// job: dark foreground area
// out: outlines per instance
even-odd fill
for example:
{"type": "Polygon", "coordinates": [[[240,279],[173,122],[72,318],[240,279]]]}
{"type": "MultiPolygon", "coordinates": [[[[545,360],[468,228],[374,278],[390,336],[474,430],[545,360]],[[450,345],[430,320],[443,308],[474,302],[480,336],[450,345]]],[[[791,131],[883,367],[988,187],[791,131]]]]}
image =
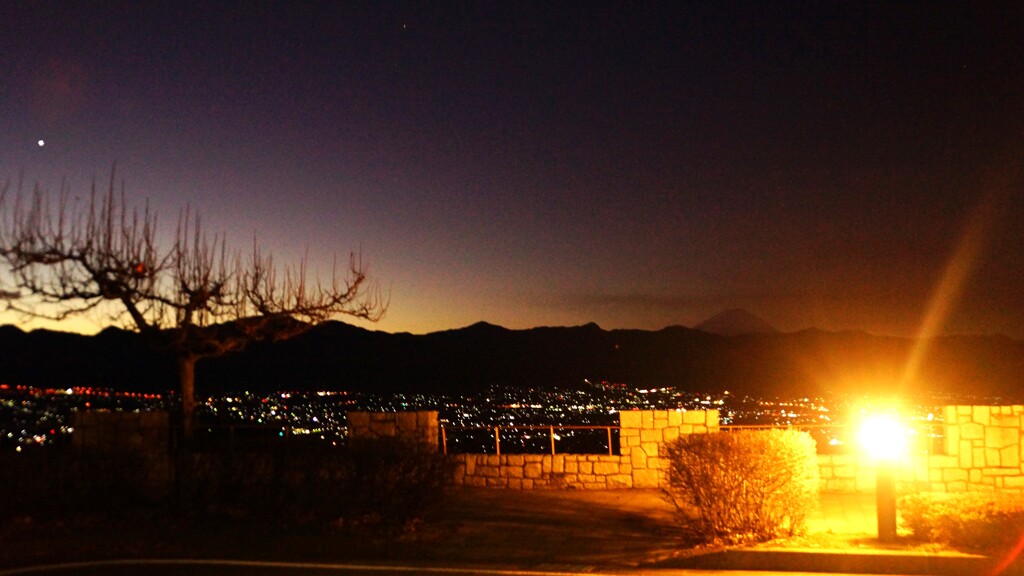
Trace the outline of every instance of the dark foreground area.
{"type": "MultiPolygon", "coordinates": [[[[528,491],[453,489],[445,498],[445,505],[397,533],[385,535],[361,526],[299,527],[284,528],[273,523],[222,522],[197,524],[160,515],[138,513],[132,517],[52,520],[23,519],[6,523],[0,532],[0,574],[26,567],[73,562],[143,559],[215,559],[249,562],[295,562],[305,567],[289,568],[250,564],[203,567],[193,564],[148,565],[146,573],[181,573],[184,566],[189,574],[314,574],[335,573],[322,565],[334,563],[363,566],[337,574],[396,573],[395,566],[404,566],[418,574],[449,567],[464,574],[509,570],[563,573],[593,572],[634,573],[681,570],[762,570],[921,574],[993,574],[1000,560],[908,544],[880,546],[870,533],[872,511],[870,494],[827,498],[819,515],[811,521],[811,535],[801,540],[751,548],[713,549],[695,547],[678,522],[674,507],[656,490],[557,491],[528,491]]],[[[110,564],[60,573],[64,574],[135,574],[139,567],[126,564],[110,564]]],[[[1009,564],[1002,574],[1024,574],[1020,560],[1009,564]]]]}
{"type": "Polygon", "coordinates": [[[7,523],[0,533],[0,565],[4,568],[79,561],[133,558],[202,558],[310,562],[403,562],[424,564],[511,566],[550,569],[591,569],[595,567],[634,566],[666,558],[690,545],[675,521],[672,506],[655,491],[531,492],[460,489],[451,491],[443,507],[431,511],[422,521],[412,524],[399,533],[384,535],[357,527],[282,527],[269,523],[197,523],[140,512],[130,517],[38,521],[28,517],[7,523]]]}

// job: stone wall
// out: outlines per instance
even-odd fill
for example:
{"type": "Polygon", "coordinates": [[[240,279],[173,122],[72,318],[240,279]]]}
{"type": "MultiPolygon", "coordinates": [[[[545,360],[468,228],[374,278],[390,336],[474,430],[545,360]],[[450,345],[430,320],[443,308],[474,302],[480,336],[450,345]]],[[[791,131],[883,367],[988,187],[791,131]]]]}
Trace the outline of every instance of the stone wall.
{"type": "Polygon", "coordinates": [[[943,413],[945,425],[946,451],[950,466],[944,468],[941,480],[948,491],[978,490],[997,490],[1024,491],[1024,441],[1024,405],[1008,406],[946,406],[943,413]]]}
{"type": "Polygon", "coordinates": [[[167,411],[142,412],[138,413],[101,410],[84,410],[73,413],[72,445],[75,451],[101,454],[102,458],[113,457],[125,458],[142,468],[142,475],[154,497],[162,495],[169,489],[173,478],[173,469],[170,450],[170,417],[167,411]]]}
{"type": "MultiPolygon", "coordinates": [[[[943,454],[909,454],[900,465],[897,476],[900,492],[933,491],[942,492],[995,491],[1024,492],[1024,405],[1007,406],[947,406],[943,408],[945,445],[943,454]]],[[[875,488],[875,466],[868,456],[860,454],[818,456],[822,490],[845,492],[873,492],[875,488]]]]}
{"type": "Polygon", "coordinates": [[[719,415],[717,410],[700,411],[642,410],[620,412],[619,455],[583,455],[579,454],[513,455],[462,454],[453,456],[455,463],[454,483],[461,485],[522,489],[555,488],[606,489],[635,488],[656,488],[664,485],[668,463],[661,454],[661,446],[685,434],[717,432],[719,428],[719,415]]]}
{"type": "Polygon", "coordinates": [[[357,442],[363,439],[397,438],[413,442],[419,442],[436,449],[438,445],[439,434],[438,411],[419,411],[417,412],[390,412],[386,413],[368,412],[347,412],[349,442],[357,442]]]}

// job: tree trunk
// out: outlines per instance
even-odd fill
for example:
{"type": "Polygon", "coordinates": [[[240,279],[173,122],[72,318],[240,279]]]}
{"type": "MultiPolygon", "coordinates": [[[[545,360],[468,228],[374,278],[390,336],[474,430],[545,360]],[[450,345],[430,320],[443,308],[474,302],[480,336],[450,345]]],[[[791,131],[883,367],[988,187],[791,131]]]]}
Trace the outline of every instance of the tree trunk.
{"type": "Polygon", "coordinates": [[[178,366],[182,411],[182,427],[183,439],[186,444],[192,441],[196,405],[194,388],[195,376],[195,366],[197,359],[193,354],[178,355],[178,366]]]}

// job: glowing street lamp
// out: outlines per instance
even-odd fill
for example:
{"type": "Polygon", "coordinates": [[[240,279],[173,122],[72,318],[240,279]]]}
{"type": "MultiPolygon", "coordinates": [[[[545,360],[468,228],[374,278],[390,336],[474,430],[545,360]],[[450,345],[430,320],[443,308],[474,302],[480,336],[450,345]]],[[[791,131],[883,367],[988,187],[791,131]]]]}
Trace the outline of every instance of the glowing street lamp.
{"type": "Polygon", "coordinates": [[[892,542],[896,540],[897,530],[896,505],[896,474],[897,464],[907,450],[907,439],[906,430],[897,419],[890,415],[877,415],[866,419],[861,424],[858,434],[859,443],[876,461],[876,504],[879,542],[892,542]]]}

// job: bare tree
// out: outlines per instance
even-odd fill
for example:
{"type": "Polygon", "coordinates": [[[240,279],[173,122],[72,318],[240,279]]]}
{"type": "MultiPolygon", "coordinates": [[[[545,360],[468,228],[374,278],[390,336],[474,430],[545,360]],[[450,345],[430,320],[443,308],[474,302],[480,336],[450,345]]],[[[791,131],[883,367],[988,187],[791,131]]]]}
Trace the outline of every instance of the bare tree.
{"type": "Polygon", "coordinates": [[[199,216],[186,208],[180,215],[168,248],[158,246],[157,216],[146,204],[141,210],[128,207],[123,190],[117,191],[113,172],[105,194],[98,191],[95,181],[87,201],[74,200],[63,182],[58,195],[48,194],[37,185],[31,194],[24,194],[21,182],[12,190],[8,181],[0,191],[0,254],[10,271],[9,286],[0,286],[0,295],[8,301],[7,308],[27,316],[61,320],[90,312],[109,314],[112,322],[139,332],[173,351],[177,359],[185,437],[191,437],[195,406],[195,365],[198,360],[239,351],[252,341],[288,339],[329,318],[341,315],[377,321],[383,316],[389,304],[357,255],[351,254],[344,271],[336,263],[328,280],[310,279],[305,258],[295,266],[280,268],[255,240],[248,256],[228,249],[224,237],[204,234],[199,216]]]}

